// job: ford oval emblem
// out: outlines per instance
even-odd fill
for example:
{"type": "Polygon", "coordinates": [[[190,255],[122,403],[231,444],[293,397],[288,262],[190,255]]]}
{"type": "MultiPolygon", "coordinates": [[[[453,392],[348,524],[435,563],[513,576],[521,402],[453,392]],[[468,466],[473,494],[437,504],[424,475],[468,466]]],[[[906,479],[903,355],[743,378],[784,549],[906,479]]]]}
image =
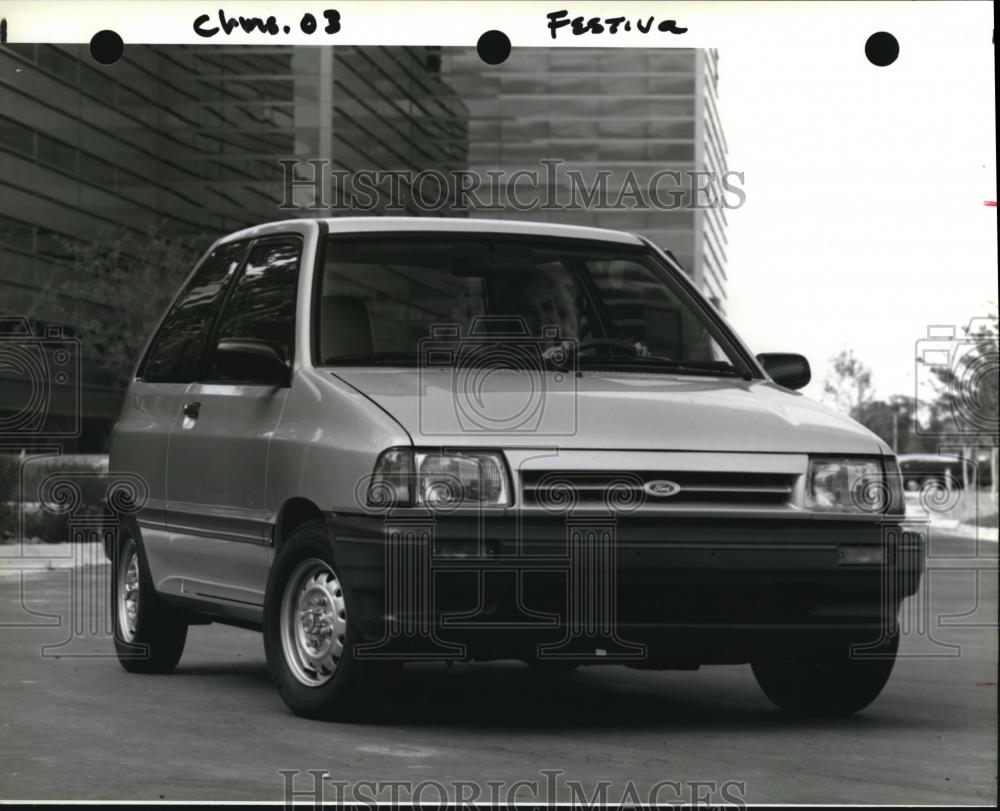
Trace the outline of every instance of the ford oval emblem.
{"type": "Polygon", "coordinates": [[[673,496],[680,492],[681,488],[677,483],[667,480],[653,480],[643,484],[643,490],[649,495],[655,497],[664,498],[673,496]]]}

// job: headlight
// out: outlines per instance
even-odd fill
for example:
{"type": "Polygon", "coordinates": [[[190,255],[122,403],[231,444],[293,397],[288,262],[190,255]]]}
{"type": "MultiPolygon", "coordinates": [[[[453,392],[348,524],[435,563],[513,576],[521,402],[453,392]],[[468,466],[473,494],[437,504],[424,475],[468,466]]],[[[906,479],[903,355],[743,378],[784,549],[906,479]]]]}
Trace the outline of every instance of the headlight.
{"type": "Polygon", "coordinates": [[[444,452],[395,448],[382,453],[378,459],[368,492],[368,505],[375,507],[408,506],[420,505],[437,510],[449,510],[461,507],[510,506],[509,476],[504,458],[501,453],[473,450],[464,450],[444,452]]]}
{"type": "Polygon", "coordinates": [[[874,459],[850,458],[812,458],[809,463],[805,492],[805,508],[815,511],[877,513],[886,512],[893,502],[885,473],[881,461],[874,459]]]}

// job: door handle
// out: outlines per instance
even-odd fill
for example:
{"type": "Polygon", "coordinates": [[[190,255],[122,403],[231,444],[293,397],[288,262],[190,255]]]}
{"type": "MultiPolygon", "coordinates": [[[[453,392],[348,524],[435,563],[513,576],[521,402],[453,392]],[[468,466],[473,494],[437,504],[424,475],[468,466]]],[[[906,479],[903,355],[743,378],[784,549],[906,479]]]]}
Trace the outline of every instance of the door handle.
{"type": "Polygon", "coordinates": [[[201,406],[200,402],[191,402],[184,405],[183,410],[184,417],[185,416],[195,420],[199,415],[201,406]]]}

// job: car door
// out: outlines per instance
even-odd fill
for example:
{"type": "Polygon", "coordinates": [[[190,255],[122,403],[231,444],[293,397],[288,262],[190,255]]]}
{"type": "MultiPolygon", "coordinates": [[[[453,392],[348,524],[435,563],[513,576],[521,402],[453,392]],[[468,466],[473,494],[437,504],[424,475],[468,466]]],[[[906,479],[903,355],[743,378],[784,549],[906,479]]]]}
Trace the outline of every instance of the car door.
{"type": "Polygon", "coordinates": [[[115,472],[138,474],[146,483],[148,498],[137,515],[152,578],[158,589],[169,590],[178,582],[168,554],[168,539],[165,527],[166,491],[166,466],[170,436],[181,410],[187,388],[196,379],[210,331],[228,286],[247,248],[247,243],[231,243],[216,247],[205,256],[189,277],[162,320],[141,361],[135,379],[129,387],[114,434],[110,455],[111,469],[115,472]]]}
{"type": "Polygon", "coordinates": [[[259,238],[250,247],[245,263],[230,288],[203,362],[200,378],[186,388],[181,414],[171,436],[167,460],[167,518],[172,558],[182,561],[183,593],[196,599],[208,599],[238,611],[242,607],[262,606],[269,562],[266,549],[272,517],[265,505],[266,469],[269,443],[280,418],[289,388],[248,378],[230,380],[216,361],[215,348],[221,340],[262,341],[272,345],[290,366],[294,355],[295,305],[302,250],[302,236],[292,234],[259,238]]]}

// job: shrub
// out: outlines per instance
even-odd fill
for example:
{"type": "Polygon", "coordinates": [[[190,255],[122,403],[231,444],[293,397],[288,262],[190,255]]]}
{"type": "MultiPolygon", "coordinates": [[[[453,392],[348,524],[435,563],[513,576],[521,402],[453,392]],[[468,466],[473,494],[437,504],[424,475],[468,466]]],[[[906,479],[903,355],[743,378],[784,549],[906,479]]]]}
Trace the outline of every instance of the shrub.
{"type": "Polygon", "coordinates": [[[19,512],[23,520],[22,534],[25,539],[37,538],[45,542],[63,542],[69,539],[68,525],[71,518],[101,515],[108,481],[106,457],[84,457],[62,456],[41,458],[6,456],[0,458],[0,518],[4,535],[8,541],[17,539],[19,512]],[[60,508],[76,503],[71,512],[60,508]]]}

